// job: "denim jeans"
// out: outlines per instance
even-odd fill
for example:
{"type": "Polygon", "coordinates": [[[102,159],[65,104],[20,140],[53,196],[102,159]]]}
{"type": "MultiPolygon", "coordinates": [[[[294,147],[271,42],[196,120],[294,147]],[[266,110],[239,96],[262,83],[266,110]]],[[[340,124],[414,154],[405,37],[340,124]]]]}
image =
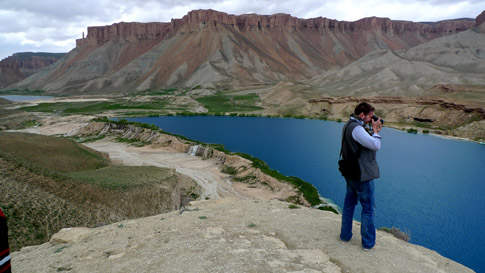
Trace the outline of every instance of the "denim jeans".
{"type": "Polygon", "coordinates": [[[346,179],[347,184],[347,188],[344,205],[342,216],[342,222],[340,238],[344,241],[349,241],[352,237],[352,232],[353,216],[356,204],[360,201],[362,207],[361,218],[361,228],[362,246],[367,249],[371,248],[375,245],[376,233],[374,223],[374,209],[375,205],[374,192],[375,185],[373,180],[363,182],[346,179]]]}

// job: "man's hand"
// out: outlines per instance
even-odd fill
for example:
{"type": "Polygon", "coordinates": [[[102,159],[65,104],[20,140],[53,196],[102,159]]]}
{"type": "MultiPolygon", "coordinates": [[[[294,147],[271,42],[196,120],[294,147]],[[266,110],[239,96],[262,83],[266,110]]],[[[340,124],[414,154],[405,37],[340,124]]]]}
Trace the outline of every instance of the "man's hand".
{"type": "Polygon", "coordinates": [[[372,122],[372,126],[374,133],[379,133],[379,132],[382,128],[382,124],[380,120],[380,117],[377,121],[371,120],[372,122]]]}

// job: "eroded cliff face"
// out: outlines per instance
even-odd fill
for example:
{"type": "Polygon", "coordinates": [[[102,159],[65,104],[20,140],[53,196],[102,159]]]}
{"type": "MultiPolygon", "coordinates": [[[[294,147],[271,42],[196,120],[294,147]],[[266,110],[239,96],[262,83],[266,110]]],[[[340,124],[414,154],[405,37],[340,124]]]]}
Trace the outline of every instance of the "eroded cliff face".
{"type": "MultiPolygon", "coordinates": [[[[422,98],[384,97],[341,97],[337,98],[325,98],[309,100],[306,109],[309,114],[322,115],[330,118],[346,120],[353,111],[357,104],[364,101],[370,103],[377,109],[376,114],[383,118],[388,126],[400,127],[399,124],[407,123],[410,126],[417,126],[422,128],[419,130],[427,130],[433,133],[478,140],[483,140],[485,136],[485,130],[483,126],[485,118],[485,110],[481,107],[474,107],[448,101],[442,99],[422,98]]],[[[438,86],[435,88],[446,88],[446,86],[438,86]]]]}
{"type": "Polygon", "coordinates": [[[393,49],[398,49],[408,46],[412,46],[424,41],[470,29],[476,23],[471,20],[457,20],[443,21],[436,24],[428,24],[405,21],[394,21],[387,18],[379,18],[375,17],[365,18],[354,22],[340,21],[321,17],[308,19],[302,19],[286,14],[262,15],[253,14],[233,15],[212,10],[196,10],[190,12],[181,19],[174,19],[169,23],[156,22],[150,23],[128,23],[122,22],[107,26],[88,27],[88,33],[86,38],[76,40],[77,46],[90,46],[99,45],[109,41],[123,41],[136,42],[140,40],[169,38],[179,31],[199,31],[203,29],[209,29],[213,31],[220,31],[225,25],[241,32],[252,31],[258,31],[265,32],[274,30],[285,31],[304,31],[311,30],[319,32],[332,32],[356,36],[361,32],[371,32],[382,33],[394,37],[398,37],[406,44],[392,43],[386,44],[393,49]]]}
{"type": "Polygon", "coordinates": [[[180,86],[213,85],[233,87],[280,82],[284,80],[297,81],[308,79],[331,69],[338,69],[360,58],[370,51],[378,49],[406,49],[442,36],[456,33],[472,28],[476,22],[472,20],[445,21],[433,24],[396,21],[385,18],[366,18],[353,22],[338,21],[325,18],[300,19],[287,14],[264,15],[250,14],[237,16],[211,10],[198,10],[190,12],[181,19],[174,19],[169,23],[118,23],[109,26],[89,27],[86,38],[77,40],[77,45],[63,62],[24,81],[16,86],[33,88],[62,93],[134,92],[154,88],[180,86]]]}
{"type": "Polygon", "coordinates": [[[33,53],[28,52],[24,53],[16,53],[0,61],[0,88],[3,88],[20,81],[37,72],[42,68],[50,65],[54,63],[60,59],[64,54],[48,53],[33,53]]]}

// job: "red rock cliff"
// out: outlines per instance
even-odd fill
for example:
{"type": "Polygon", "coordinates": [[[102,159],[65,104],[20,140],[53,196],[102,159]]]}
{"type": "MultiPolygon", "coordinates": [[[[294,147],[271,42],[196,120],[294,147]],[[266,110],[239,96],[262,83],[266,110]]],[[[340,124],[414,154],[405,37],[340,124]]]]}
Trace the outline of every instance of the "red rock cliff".
{"type": "Polygon", "coordinates": [[[143,39],[162,39],[170,37],[179,31],[184,32],[196,31],[206,27],[217,31],[221,27],[230,27],[242,31],[271,31],[275,30],[290,31],[303,31],[310,30],[322,32],[329,31],[349,34],[368,31],[379,32],[394,36],[404,36],[411,32],[428,39],[432,39],[472,28],[476,22],[469,20],[461,20],[445,21],[435,24],[428,24],[405,21],[395,21],[385,18],[369,17],[354,22],[340,21],[320,17],[308,19],[300,19],[287,14],[262,15],[252,14],[238,15],[238,16],[212,10],[196,10],[190,12],[181,19],[172,19],[170,23],[129,23],[121,22],[109,26],[89,27],[87,37],[76,41],[77,46],[89,46],[98,45],[110,41],[128,41],[133,42],[143,39]]]}
{"type": "Polygon", "coordinates": [[[485,23],[485,9],[480,15],[476,17],[476,24],[474,25],[478,26],[482,24],[484,21],[485,23]]]}
{"type": "Polygon", "coordinates": [[[16,53],[0,61],[0,66],[15,69],[24,69],[28,70],[29,69],[36,70],[43,67],[50,65],[54,63],[61,58],[65,54],[47,53],[33,53],[28,52],[24,53],[16,53]]]}
{"type": "Polygon", "coordinates": [[[36,72],[41,68],[52,64],[61,58],[65,54],[47,53],[36,53],[27,52],[23,53],[16,53],[0,61],[0,67],[1,71],[0,76],[0,89],[22,80],[36,72]]]}

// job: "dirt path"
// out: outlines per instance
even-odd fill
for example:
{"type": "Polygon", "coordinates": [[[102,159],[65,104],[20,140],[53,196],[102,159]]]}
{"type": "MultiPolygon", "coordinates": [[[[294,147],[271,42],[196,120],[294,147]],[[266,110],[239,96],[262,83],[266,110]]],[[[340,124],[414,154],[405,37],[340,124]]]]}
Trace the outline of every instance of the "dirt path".
{"type": "Polygon", "coordinates": [[[232,196],[241,199],[254,199],[249,196],[238,193],[232,186],[229,176],[221,173],[220,172],[216,161],[211,159],[204,160],[198,157],[179,152],[167,147],[146,146],[144,147],[135,147],[128,144],[116,142],[108,139],[86,144],[85,145],[96,150],[108,153],[113,163],[134,166],[154,166],[174,169],[179,173],[189,176],[199,184],[203,190],[201,197],[203,199],[216,199],[221,197],[232,196]]]}

